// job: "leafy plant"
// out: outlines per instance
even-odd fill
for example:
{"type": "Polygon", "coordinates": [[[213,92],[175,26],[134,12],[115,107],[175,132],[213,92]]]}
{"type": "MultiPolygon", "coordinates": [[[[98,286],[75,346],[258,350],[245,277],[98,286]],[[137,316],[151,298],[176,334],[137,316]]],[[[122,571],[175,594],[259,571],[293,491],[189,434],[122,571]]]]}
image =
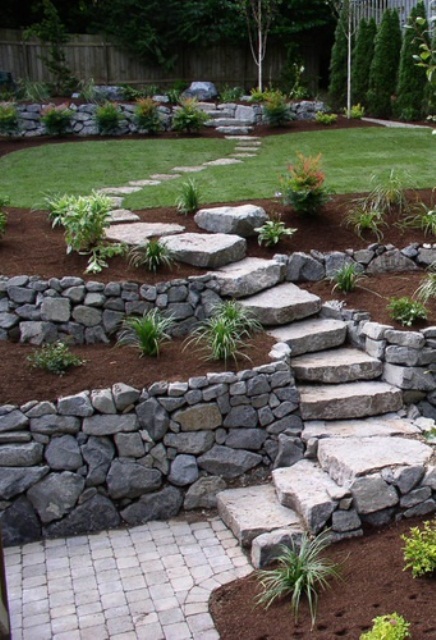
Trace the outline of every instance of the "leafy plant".
{"type": "Polygon", "coordinates": [[[122,325],[122,329],[118,337],[117,344],[121,346],[128,345],[139,349],[140,353],[140,357],[147,356],[158,357],[160,348],[163,343],[171,339],[170,335],[167,333],[174,323],[172,317],[164,317],[158,309],[152,309],[141,317],[130,316],[124,319],[122,325]]]}
{"type": "Polygon", "coordinates": [[[350,118],[353,119],[360,119],[364,117],[365,113],[365,108],[359,103],[357,104],[352,106],[349,112],[345,109],[345,115],[350,118]]]}
{"type": "Polygon", "coordinates": [[[404,640],[407,638],[411,637],[409,630],[410,624],[400,615],[395,612],[394,613],[382,616],[379,616],[373,619],[373,626],[371,630],[360,635],[360,640],[404,640]]]}
{"type": "Polygon", "coordinates": [[[190,133],[199,131],[204,124],[209,119],[207,114],[199,108],[197,99],[190,98],[182,101],[180,106],[174,114],[172,126],[175,131],[182,131],[190,133]]]}
{"type": "Polygon", "coordinates": [[[55,106],[57,105],[49,104],[41,111],[41,120],[45,127],[46,131],[49,135],[60,136],[64,135],[71,123],[72,113],[66,104],[55,106]]]}
{"type": "Polygon", "coordinates": [[[156,273],[159,268],[164,267],[171,268],[174,261],[174,257],[172,251],[163,243],[157,239],[150,239],[148,242],[131,248],[128,255],[129,263],[136,268],[143,266],[148,270],[156,273]]]}
{"type": "Polygon", "coordinates": [[[178,213],[186,215],[194,212],[198,210],[200,202],[200,191],[198,186],[193,179],[190,179],[181,184],[178,197],[176,201],[176,205],[178,213]]]}
{"type": "Polygon", "coordinates": [[[113,243],[105,244],[101,243],[91,249],[87,267],[84,273],[100,273],[103,269],[108,267],[108,259],[118,256],[124,256],[127,252],[127,245],[124,243],[113,243]]]}
{"type": "Polygon", "coordinates": [[[288,167],[288,174],[281,177],[281,182],[284,204],[291,204],[298,213],[311,214],[317,213],[322,206],[328,201],[330,197],[324,186],[325,174],[320,170],[321,158],[321,154],[305,157],[302,153],[298,153],[296,162],[288,167]]]}
{"type": "Polygon", "coordinates": [[[240,100],[244,93],[243,89],[237,86],[231,87],[226,84],[220,92],[220,97],[223,102],[236,102],[240,100]]]}
{"type": "Polygon", "coordinates": [[[328,588],[330,579],[339,576],[338,566],[321,557],[321,554],[329,544],[329,532],[325,531],[312,540],[304,533],[298,546],[293,540],[290,548],[283,546],[282,553],[277,560],[278,564],[277,568],[270,570],[263,570],[258,573],[260,583],[265,591],[258,597],[257,602],[268,607],[276,600],[285,596],[291,596],[291,604],[294,615],[297,621],[302,596],[306,597],[309,607],[312,625],[315,623],[319,590],[328,588]]]}
{"type": "Polygon", "coordinates": [[[390,312],[391,317],[405,326],[411,326],[418,321],[427,319],[427,310],[423,304],[409,297],[406,296],[398,298],[392,297],[387,308],[390,312]]]}
{"type": "Polygon", "coordinates": [[[12,102],[0,102],[0,134],[5,135],[10,135],[16,132],[18,128],[18,113],[16,105],[12,102]]]}
{"type": "Polygon", "coordinates": [[[44,199],[45,205],[49,211],[49,219],[54,227],[63,225],[63,220],[71,208],[75,206],[76,198],[73,196],[66,194],[61,195],[57,194],[55,195],[47,195],[44,199]]]}
{"type": "Polygon", "coordinates": [[[430,209],[423,203],[421,203],[420,210],[418,208],[414,214],[405,218],[402,223],[402,226],[420,229],[424,232],[425,235],[431,235],[436,236],[436,209],[430,209]]]}
{"type": "Polygon", "coordinates": [[[32,102],[42,103],[46,101],[50,98],[50,90],[47,84],[42,82],[35,81],[31,81],[26,79],[20,79],[18,82],[18,90],[17,94],[19,99],[27,101],[32,102]]]}
{"type": "Polygon", "coordinates": [[[121,118],[121,114],[118,108],[118,105],[112,102],[107,101],[96,109],[95,118],[99,132],[104,135],[113,134],[118,128],[121,118]]]}
{"type": "Polygon", "coordinates": [[[288,121],[293,119],[293,115],[291,114],[290,109],[285,96],[281,91],[277,90],[278,91],[270,91],[264,94],[263,107],[263,114],[266,121],[269,125],[274,127],[283,126],[288,121]]]}
{"type": "Polygon", "coordinates": [[[227,362],[231,357],[236,361],[238,357],[249,357],[240,350],[246,346],[246,342],[252,332],[261,330],[261,325],[255,316],[236,301],[227,301],[215,306],[212,317],[204,321],[195,329],[185,345],[185,350],[192,345],[198,346],[206,352],[205,359],[212,360],[223,360],[227,362]]]}
{"type": "Polygon", "coordinates": [[[39,350],[28,356],[28,360],[33,368],[40,368],[48,372],[59,375],[64,375],[69,368],[83,365],[86,361],[81,358],[72,354],[67,344],[60,341],[53,344],[43,345],[39,350]]]}
{"type": "Polygon", "coordinates": [[[412,574],[414,578],[429,574],[433,574],[436,570],[436,519],[431,522],[425,520],[423,528],[416,527],[410,528],[410,535],[402,535],[401,537],[405,544],[404,550],[405,570],[412,569],[412,574]]]}
{"type": "Polygon", "coordinates": [[[137,100],[135,111],[135,118],[138,128],[147,131],[148,133],[155,134],[161,131],[163,127],[163,124],[159,114],[158,105],[152,98],[148,97],[137,100]]]}
{"type": "Polygon", "coordinates": [[[429,271],[425,277],[416,291],[415,296],[419,299],[425,304],[432,298],[436,297],[436,262],[429,266],[429,271]]]}
{"type": "Polygon", "coordinates": [[[348,226],[353,226],[354,231],[358,237],[363,238],[363,234],[368,231],[374,234],[379,242],[383,238],[383,234],[381,230],[381,226],[387,226],[387,224],[378,210],[371,208],[367,208],[366,200],[358,202],[356,207],[350,210],[345,217],[345,224],[348,226]]]}
{"type": "Polygon", "coordinates": [[[260,247],[263,243],[267,248],[275,245],[285,237],[292,237],[297,230],[296,228],[292,228],[286,227],[282,221],[278,220],[268,220],[260,227],[254,229],[258,234],[258,243],[260,247]]]}
{"type": "Polygon", "coordinates": [[[6,196],[0,195],[0,239],[4,236],[6,232],[7,220],[7,213],[8,212],[4,211],[4,207],[8,205],[10,201],[10,200],[9,196],[6,196]]]}
{"type": "Polygon", "coordinates": [[[315,116],[315,121],[320,124],[327,126],[331,125],[337,122],[337,118],[338,118],[337,114],[331,114],[320,111],[318,111],[315,116]]]}
{"type": "Polygon", "coordinates": [[[130,102],[136,101],[144,97],[144,92],[141,90],[133,87],[127,84],[122,84],[121,86],[122,96],[123,100],[130,102]]]}
{"type": "Polygon", "coordinates": [[[354,291],[359,281],[365,277],[360,266],[353,262],[354,263],[346,263],[331,276],[331,282],[335,282],[332,292],[338,290],[344,293],[348,293],[354,291]]]}

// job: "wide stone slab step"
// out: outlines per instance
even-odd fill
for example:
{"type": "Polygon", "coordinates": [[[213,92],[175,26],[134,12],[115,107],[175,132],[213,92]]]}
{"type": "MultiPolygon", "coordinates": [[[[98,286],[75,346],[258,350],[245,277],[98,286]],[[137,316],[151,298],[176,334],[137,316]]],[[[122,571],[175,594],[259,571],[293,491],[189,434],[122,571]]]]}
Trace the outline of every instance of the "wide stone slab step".
{"type": "Polygon", "coordinates": [[[130,245],[139,245],[145,243],[149,238],[166,236],[174,234],[181,234],[185,231],[185,227],[177,224],[154,223],[132,222],[133,223],[117,224],[110,225],[106,230],[105,234],[107,239],[119,242],[123,242],[130,245]]]}
{"type": "Polygon", "coordinates": [[[302,380],[310,382],[319,382],[325,384],[335,384],[360,380],[370,380],[381,376],[383,368],[382,363],[377,359],[370,356],[364,352],[357,349],[349,348],[339,348],[335,349],[308,354],[291,359],[291,365],[294,370],[295,376],[298,380],[302,380]]]}
{"type": "Polygon", "coordinates": [[[375,437],[341,438],[329,438],[320,440],[318,444],[318,460],[321,466],[338,485],[350,487],[356,478],[379,472],[386,468],[411,467],[423,467],[432,458],[433,448],[419,441],[412,439],[392,436],[388,438],[375,436],[375,437]]]}
{"type": "Polygon", "coordinates": [[[275,338],[279,342],[285,342],[291,347],[292,355],[295,356],[307,353],[325,350],[342,345],[346,339],[347,331],[346,324],[342,321],[334,319],[316,318],[312,318],[287,325],[268,330],[268,334],[275,338]]]}
{"type": "Polygon", "coordinates": [[[321,307],[321,299],[317,296],[306,291],[291,283],[282,283],[272,288],[245,299],[241,300],[241,304],[248,309],[252,311],[263,325],[283,325],[318,313],[321,307]]]}
{"type": "Polygon", "coordinates": [[[301,435],[302,439],[307,442],[311,439],[332,438],[352,438],[364,436],[369,437],[379,436],[388,437],[396,435],[418,435],[422,431],[409,420],[400,417],[394,413],[389,413],[384,415],[359,419],[338,420],[326,421],[321,420],[305,422],[303,431],[301,435]]]}
{"type": "Polygon", "coordinates": [[[325,526],[336,507],[339,500],[347,495],[347,491],[339,487],[326,472],[315,463],[307,459],[299,461],[291,467],[277,469],[273,471],[272,476],[278,499],[281,504],[295,511],[302,519],[305,526],[313,533],[317,533],[325,526]]]}
{"type": "Polygon", "coordinates": [[[300,409],[303,420],[338,420],[348,418],[357,418],[397,411],[403,406],[402,391],[386,383],[377,381],[359,381],[346,384],[328,385],[299,386],[300,398],[300,409]]]}
{"type": "Polygon", "coordinates": [[[247,245],[245,239],[239,236],[230,234],[208,234],[186,233],[175,236],[163,238],[163,242],[173,253],[178,261],[200,267],[213,268],[218,268],[233,262],[237,262],[245,258],[247,245]]]}
{"type": "Polygon", "coordinates": [[[239,298],[253,295],[259,292],[274,286],[284,279],[284,266],[280,263],[273,260],[252,257],[248,257],[243,260],[224,266],[220,270],[210,272],[217,280],[221,286],[221,295],[239,298]]]}
{"type": "Polygon", "coordinates": [[[239,542],[244,547],[250,547],[253,539],[262,534],[276,530],[292,527],[300,527],[300,520],[293,510],[281,505],[277,500],[274,488],[271,484],[224,490],[217,494],[218,513],[224,522],[232,531],[239,542]]]}

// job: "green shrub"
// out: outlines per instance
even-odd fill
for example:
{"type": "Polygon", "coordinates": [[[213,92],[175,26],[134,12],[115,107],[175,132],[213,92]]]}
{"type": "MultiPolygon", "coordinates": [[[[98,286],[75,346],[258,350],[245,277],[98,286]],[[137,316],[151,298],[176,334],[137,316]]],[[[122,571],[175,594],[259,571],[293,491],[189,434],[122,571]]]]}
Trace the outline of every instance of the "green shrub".
{"type": "Polygon", "coordinates": [[[163,243],[157,239],[151,239],[144,244],[131,248],[128,255],[129,263],[136,268],[144,266],[148,270],[156,273],[159,268],[164,267],[171,268],[174,261],[174,257],[172,251],[163,243]]]}
{"type": "Polygon", "coordinates": [[[90,274],[100,273],[105,268],[109,267],[108,259],[118,256],[125,256],[128,250],[128,246],[124,243],[111,243],[105,244],[101,243],[94,247],[90,251],[90,256],[87,267],[84,272],[90,274]]]}
{"type": "Polygon", "coordinates": [[[141,90],[133,87],[127,84],[122,84],[121,86],[122,96],[123,100],[130,102],[138,101],[144,97],[144,92],[141,90]]]}
{"type": "Polygon", "coordinates": [[[196,212],[198,210],[200,202],[200,191],[198,186],[193,179],[190,179],[180,185],[179,194],[176,201],[177,212],[185,215],[196,212]]]}
{"type": "Polygon", "coordinates": [[[338,116],[335,114],[331,114],[319,111],[318,110],[315,117],[315,121],[320,124],[327,126],[331,125],[337,122],[337,120],[338,116]]]}
{"type": "MultiPolygon", "coordinates": [[[[352,85],[351,83],[353,101],[358,103],[365,104],[369,85],[369,78],[371,65],[374,53],[374,47],[377,30],[377,26],[374,17],[367,22],[365,19],[361,20],[352,57],[352,85]]],[[[349,117],[354,117],[350,113],[349,117]]],[[[364,116],[363,112],[360,117],[364,116]]]]}
{"type": "Polygon", "coordinates": [[[276,127],[282,126],[293,119],[286,97],[283,93],[277,90],[278,91],[271,91],[264,94],[263,107],[263,113],[265,121],[271,126],[276,127]]]}
{"type": "Polygon", "coordinates": [[[132,346],[140,351],[140,357],[147,356],[158,357],[160,348],[163,343],[171,339],[170,335],[167,333],[174,323],[173,318],[163,316],[158,309],[154,309],[139,317],[131,316],[124,319],[117,343],[120,346],[132,346]]]}
{"type": "Polygon", "coordinates": [[[96,109],[95,118],[99,132],[103,135],[109,135],[114,133],[117,131],[121,118],[121,114],[118,108],[118,105],[112,102],[107,101],[96,109]]]}
{"type": "Polygon", "coordinates": [[[56,106],[57,105],[50,104],[43,109],[41,115],[41,121],[44,125],[48,135],[61,136],[66,133],[71,123],[72,111],[64,104],[56,106]]]}
{"type": "Polygon", "coordinates": [[[359,281],[365,277],[362,272],[362,267],[356,263],[346,263],[331,276],[330,280],[335,283],[332,291],[338,290],[344,293],[348,293],[354,291],[359,281]]]}
{"type": "Polygon", "coordinates": [[[411,528],[409,535],[400,536],[405,543],[404,551],[405,569],[412,569],[412,574],[414,578],[433,574],[436,570],[436,519],[432,522],[426,521],[423,528],[415,527],[411,528]]]}
{"type": "Polygon", "coordinates": [[[6,232],[7,220],[7,213],[8,212],[4,211],[4,207],[8,205],[10,201],[10,200],[9,196],[6,196],[0,195],[0,239],[4,236],[6,232]]]}
{"type": "Polygon", "coordinates": [[[241,350],[247,345],[247,341],[252,332],[260,330],[261,325],[252,313],[236,301],[227,301],[215,306],[212,317],[202,322],[187,340],[184,348],[198,347],[205,352],[205,360],[222,360],[226,362],[231,358],[236,362],[238,357],[250,358],[241,350]]]}
{"type": "Polygon", "coordinates": [[[328,201],[330,197],[324,186],[325,178],[325,174],[320,170],[321,158],[321,154],[315,157],[311,156],[306,157],[302,154],[298,153],[296,162],[288,167],[288,174],[281,177],[281,184],[284,204],[291,204],[298,213],[311,214],[317,213],[324,204],[328,201]]]}
{"type": "Polygon", "coordinates": [[[411,326],[418,321],[427,319],[427,310],[423,304],[409,297],[406,296],[398,298],[392,297],[387,308],[390,312],[390,316],[395,320],[399,322],[404,326],[411,326]]]}
{"type": "Polygon", "coordinates": [[[197,99],[189,99],[183,100],[180,107],[174,113],[172,126],[175,131],[185,132],[190,133],[199,131],[204,125],[209,118],[207,114],[199,108],[197,99]]]}
{"type": "Polygon", "coordinates": [[[334,108],[341,108],[346,104],[347,86],[347,56],[348,44],[346,35],[347,33],[347,4],[344,2],[335,30],[335,37],[330,60],[330,75],[328,91],[329,95],[329,100],[334,108]]]}
{"type": "Polygon", "coordinates": [[[258,572],[259,581],[264,591],[258,598],[257,602],[268,607],[276,600],[286,596],[291,596],[291,605],[296,620],[298,620],[301,598],[305,596],[309,606],[312,625],[314,625],[316,618],[318,597],[319,591],[329,587],[329,579],[339,577],[338,566],[321,557],[321,554],[329,544],[329,532],[324,532],[314,539],[311,539],[304,533],[298,546],[293,540],[291,548],[283,547],[283,551],[277,560],[278,564],[277,568],[270,570],[263,570],[258,572]]]}
{"type": "Polygon", "coordinates": [[[403,617],[396,613],[377,617],[373,619],[373,628],[369,631],[360,635],[360,640],[404,640],[407,638],[411,637],[409,630],[410,624],[403,617]]]}
{"type": "Polygon", "coordinates": [[[238,102],[244,94],[243,88],[235,86],[231,87],[226,84],[220,92],[220,97],[223,102],[238,102]]]}
{"type": "Polygon", "coordinates": [[[58,342],[48,345],[43,345],[39,350],[28,356],[28,360],[33,368],[40,368],[50,373],[60,375],[64,375],[69,368],[83,365],[86,361],[71,353],[68,345],[62,342],[58,342]]]}
{"type": "Polygon", "coordinates": [[[268,220],[261,227],[254,229],[258,234],[258,243],[260,247],[263,243],[267,247],[271,247],[277,244],[285,237],[292,237],[297,230],[296,228],[288,228],[281,220],[268,220]]]}
{"type": "Polygon", "coordinates": [[[18,127],[18,111],[16,105],[12,102],[0,102],[0,135],[12,135],[17,131],[18,127]]]}
{"type": "Polygon", "coordinates": [[[349,114],[345,108],[344,112],[346,116],[352,119],[362,119],[365,114],[365,109],[360,103],[356,103],[358,104],[352,106],[349,112],[349,114]]]}
{"type": "Polygon", "coordinates": [[[383,234],[381,230],[381,226],[387,226],[387,224],[384,220],[382,214],[377,210],[373,208],[369,208],[366,200],[357,202],[355,207],[348,212],[345,218],[345,224],[348,226],[353,226],[354,231],[358,237],[363,239],[364,232],[370,232],[374,234],[379,242],[383,239],[383,234]]]}
{"type": "Polygon", "coordinates": [[[148,133],[155,134],[161,131],[164,126],[159,114],[158,105],[151,97],[138,99],[135,109],[135,118],[138,128],[147,131],[148,133]]]}

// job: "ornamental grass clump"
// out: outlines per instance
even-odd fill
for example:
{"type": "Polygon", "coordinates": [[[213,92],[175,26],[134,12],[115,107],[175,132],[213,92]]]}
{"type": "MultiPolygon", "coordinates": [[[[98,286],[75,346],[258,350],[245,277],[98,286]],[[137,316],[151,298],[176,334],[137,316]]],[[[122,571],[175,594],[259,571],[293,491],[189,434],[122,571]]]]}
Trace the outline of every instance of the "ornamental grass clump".
{"type": "Polygon", "coordinates": [[[436,261],[430,265],[427,274],[416,291],[415,292],[415,296],[426,305],[431,299],[436,297],[436,261]]]}
{"type": "Polygon", "coordinates": [[[195,180],[190,179],[181,184],[178,196],[176,202],[177,212],[184,215],[194,213],[199,209],[200,203],[200,190],[195,180]]]}
{"type": "Polygon", "coordinates": [[[129,250],[128,256],[129,264],[136,268],[144,267],[149,271],[156,273],[161,267],[171,268],[174,262],[174,254],[165,244],[156,238],[152,238],[148,242],[134,247],[129,250]]]}
{"type": "Polygon", "coordinates": [[[71,124],[72,112],[66,104],[59,105],[49,104],[41,111],[41,121],[44,125],[47,134],[54,136],[62,136],[66,134],[71,124]]]}
{"type": "Polygon", "coordinates": [[[118,337],[117,345],[122,346],[131,346],[139,350],[140,357],[146,356],[157,357],[163,343],[172,339],[168,332],[172,328],[174,321],[172,317],[163,316],[161,312],[157,309],[153,309],[145,313],[142,317],[136,316],[129,316],[122,321],[121,331],[118,337]]]}
{"type": "Polygon", "coordinates": [[[282,176],[280,181],[281,185],[284,204],[289,204],[293,206],[296,212],[311,215],[318,213],[321,208],[331,198],[324,185],[325,179],[325,175],[321,168],[321,154],[314,156],[305,156],[301,153],[298,153],[296,162],[288,166],[288,173],[282,176]]]}
{"type": "Polygon", "coordinates": [[[308,604],[313,628],[316,619],[319,591],[328,588],[330,579],[339,577],[339,566],[320,556],[329,544],[329,532],[325,531],[312,540],[306,533],[302,535],[301,542],[297,543],[293,540],[290,548],[282,545],[282,553],[277,560],[278,565],[276,569],[258,571],[258,577],[263,590],[256,602],[263,605],[267,608],[275,601],[286,596],[291,596],[291,607],[296,621],[298,621],[299,610],[302,597],[306,599],[308,604]]]}
{"type": "Polygon", "coordinates": [[[366,277],[362,272],[363,270],[362,266],[355,263],[346,263],[331,276],[330,281],[335,283],[332,293],[337,289],[343,293],[349,293],[355,290],[360,280],[366,277]]]}

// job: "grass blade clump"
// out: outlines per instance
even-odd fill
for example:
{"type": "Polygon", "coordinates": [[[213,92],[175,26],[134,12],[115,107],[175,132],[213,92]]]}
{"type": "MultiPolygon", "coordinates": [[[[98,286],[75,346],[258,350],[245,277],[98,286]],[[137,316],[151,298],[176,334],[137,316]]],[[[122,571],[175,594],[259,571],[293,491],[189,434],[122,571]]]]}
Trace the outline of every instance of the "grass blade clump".
{"type": "Polygon", "coordinates": [[[130,316],[124,319],[118,339],[117,344],[120,346],[132,346],[140,351],[140,357],[147,356],[158,357],[161,345],[165,342],[172,339],[168,332],[174,324],[172,317],[164,317],[158,309],[154,309],[141,316],[130,316]]]}
{"type": "Polygon", "coordinates": [[[128,254],[129,264],[134,267],[137,268],[144,266],[147,270],[156,273],[159,268],[164,267],[171,268],[174,261],[174,254],[166,245],[157,239],[150,239],[148,242],[134,247],[130,249],[128,254]]]}

